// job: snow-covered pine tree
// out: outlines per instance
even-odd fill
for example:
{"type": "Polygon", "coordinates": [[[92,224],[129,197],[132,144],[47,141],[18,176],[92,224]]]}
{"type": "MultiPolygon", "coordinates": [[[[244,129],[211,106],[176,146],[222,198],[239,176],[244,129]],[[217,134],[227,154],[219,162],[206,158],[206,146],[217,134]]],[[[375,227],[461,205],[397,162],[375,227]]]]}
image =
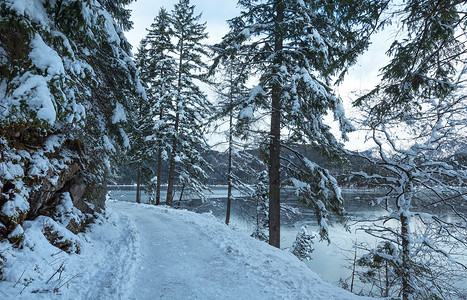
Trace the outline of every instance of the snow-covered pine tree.
{"type": "Polygon", "coordinates": [[[173,202],[176,165],[178,162],[179,181],[182,188],[180,194],[181,199],[184,190],[188,189],[204,199],[204,191],[207,187],[201,182],[206,175],[202,168],[207,166],[207,162],[202,158],[201,153],[207,150],[207,144],[203,137],[204,123],[211,110],[211,105],[204,94],[196,83],[196,80],[205,81],[205,76],[201,73],[206,70],[206,65],[201,58],[207,54],[205,48],[201,42],[207,38],[206,25],[199,22],[201,15],[195,16],[194,11],[195,6],[191,5],[189,0],[181,0],[175,5],[171,15],[171,19],[175,44],[174,55],[177,61],[176,73],[177,77],[174,111],[173,135],[170,150],[168,185],[166,204],[171,206],[173,202]]]}
{"type": "Polygon", "coordinates": [[[316,237],[315,233],[309,231],[306,226],[302,226],[297,234],[296,239],[293,244],[291,249],[291,253],[293,254],[301,260],[309,260],[312,258],[311,255],[314,250],[313,245],[313,241],[316,237]]]}
{"type": "MultiPolygon", "coordinates": [[[[153,117],[152,112],[152,108],[154,104],[151,97],[148,97],[148,93],[143,71],[145,68],[140,66],[148,62],[143,61],[146,51],[145,46],[146,42],[144,38],[140,43],[135,60],[135,64],[140,71],[140,75],[143,85],[146,89],[147,97],[139,99],[133,103],[132,112],[132,117],[128,122],[131,127],[130,135],[129,136],[131,143],[131,148],[128,154],[128,164],[136,166],[136,203],[141,203],[141,183],[144,181],[142,173],[149,173],[141,171],[144,166],[145,162],[150,161],[152,157],[152,145],[146,139],[146,137],[152,134],[153,117]]],[[[154,177],[149,175],[149,178],[154,177]]]]}
{"type": "MultiPolygon", "coordinates": [[[[384,4],[379,1],[344,1],[240,0],[239,5],[244,9],[240,16],[229,21],[230,31],[216,48],[220,51],[217,62],[230,56],[240,56],[259,79],[258,85],[251,89],[250,96],[241,104],[243,109],[240,113],[245,119],[253,120],[252,113],[257,112],[269,116],[270,131],[269,164],[269,198],[270,244],[280,248],[280,173],[281,147],[288,145],[307,144],[321,148],[325,153],[332,154],[339,146],[337,140],[329,131],[329,126],[323,122],[323,116],[331,111],[339,122],[343,137],[351,128],[344,116],[342,104],[339,98],[334,95],[331,88],[333,75],[341,79],[346,70],[368,45],[368,36],[374,28],[375,22],[384,4]],[[281,132],[287,132],[287,136],[281,136],[281,132]]],[[[319,216],[326,216],[328,210],[342,202],[337,186],[332,183],[326,185],[327,192],[304,195],[308,202],[320,211],[319,216]]],[[[307,177],[316,178],[311,182],[303,183],[319,186],[319,182],[332,182],[331,177],[318,177],[325,172],[318,172],[314,174],[300,176],[299,181],[307,177]]],[[[307,170],[313,171],[315,166],[307,166],[307,170]]],[[[319,217],[320,225],[324,223],[319,217]]]]}
{"type": "Polygon", "coordinates": [[[367,158],[383,169],[381,173],[371,174],[361,173],[364,177],[375,180],[388,188],[388,195],[381,200],[388,208],[388,214],[380,217],[380,223],[367,227],[368,232],[390,243],[397,250],[392,257],[384,256],[398,267],[396,295],[401,295],[402,299],[426,298],[443,298],[447,295],[458,295],[461,285],[455,286],[456,279],[465,281],[465,264],[460,253],[466,249],[466,216],[455,202],[465,200],[466,167],[456,162],[456,149],[465,149],[467,144],[465,80],[467,55],[465,44],[467,17],[465,1],[428,1],[410,0],[401,7],[394,7],[394,13],[406,31],[407,37],[394,41],[389,52],[392,60],[382,70],[382,79],[379,85],[369,93],[359,98],[355,104],[363,108],[366,114],[363,121],[369,131],[370,138],[377,144],[376,152],[379,159],[367,158]],[[442,204],[454,211],[455,219],[447,219],[437,214],[437,206],[442,204]],[[397,229],[386,226],[388,220],[395,220],[398,224],[397,229]],[[414,211],[418,197],[421,205],[422,211],[414,211]]]}
{"type": "Polygon", "coordinates": [[[147,78],[150,82],[149,93],[156,101],[156,106],[152,109],[157,111],[155,118],[156,121],[153,128],[155,133],[149,138],[155,141],[157,150],[156,197],[155,205],[160,204],[162,169],[162,162],[168,159],[168,151],[170,148],[170,137],[174,135],[170,130],[170,111],[174,112],[174,98],[176,91],[176,62],[174,58],[169,55],[174,51],[174,46],[171,39],[173,35],[169,13],[162,8],[151,27],[148,33],[147,38],[150,43],[149,49],[150,65],[148,69],[155,77],[148,74],[147,78]]]}
{"type": "MultiPolygon", "coordinates": [[[[131,58],[130,45],[126,40],[122,31],[100,1],[7,1],[0,2],[0,178],[1,236],[5,237],[16,228],[20,227],[26,218],[34,218],[40,214],[53,215],[53,211],[65,194],[69,194],[74,205],[84,212],[89,213],[96,209],[103,208],[106,192],[106,180],[111,172],[111,163],[118,153],[129,144],[123,125],[126,120],[125,110],[136,97],[144,97],[144,91],[137,77],[137,72],[131,58]],[[88,206],[84,201],[94,204],[88,206]]],[[[121,1],[113,3],[114,8],[121,8],[121,1]]],[[[83,227],[69,225],[76,230],[83,227]]]]}
{"type": "Polygon", "coordinates": [[[101,3],[106,11],[110,14],[121,28],[125,31],[132,29],[134,23],[130,19],[131,14],[131,10],[124,7],[130,5],[130,4],[136,0],[101,0],[101,3]]]}
{"type": "Polygon", "coordinates": [[[268,175],[266,169],[258,174],[257,182],[254,187],[252,192],[251,197],[255,204],[256,209],[255,216],[255,222],[256,222],[254,230],[251,236],[259,240],[269,242],[269,235],[267,229],[269,225],[269,207],[268,202],[269,192],[268,175]]]}
{"type": "Polygon", "coordinates": [[[408,0],[401,7],[396,4],[388,5],[388,11],[392,13],[388,18],[382,21],[383,26],[386,22],[398,21],[404,33],[400,38],[395,39],[387,52],[391,58],[391,62],[381,69],[382,80],[373,90],[357,99],[354,103],[356,106],[371,103],[374,120],[379,116],[393,115],[404,121],[405,115],[415,112],[432,99],[447,97],[456,91],[459,86],[465,83],[458,77],[465,72],[465,65],[467,54],[465,43],[467,35],[467,10],[465,1],[455,0],[447,1],[427,0],[408,0]]]}
{"type": "Polygon", "coordinates": [[[155,193],[155,203],[157,206],[160,202],[161,174],[161,168],[163,159],[167,159],[167,152],[170,148],[169,143],[174,134],[170,129],[171,123],[173,127],[173,120],[169,112],[174,112],[174,97],[176,94],[176,69],[177,67],[175,59],[171,56],[174,50],[174,46],[172,42],[173,33],[170,18],[168,12],[162,7],[150,27],[147,34],[140,44],[136,58],[136,64],[140,72],[140,76],[146,88],[147,98],[140,106],[141,118],[138,122],[140,147],[142,150],[142,156],[136,154],[135,159],[143,159],[151,161],[156,160],[157,166],[156,181],[154,185],[151,181],[154,177],[151,171],[147,173],[152,176],[143,179],[146,186],[156,188],[149,194],[155,193]]]}
{"type": "MultiPolygon", "coordinates": [[[[398,281],[400,280],[401,268],[401,261],[393,258],[400,256],[398,247],[397,249],[394,244],[389,241],[383,241],[378,243],[374,249],[370,249],[362,244],[359,249],[364,249],[367,253],[357,259],[356,252],[354,257],[353,276],[358,276],[361,282],[371,286],[371,292],[368,292],[368,296],[383,297],[387,297],[398,293],[398,281]],[[357,270],[357,266],[362,267],[363,271],[357,270]]],[[[361,293],[364,293],[362,288],[361,293]]],[[[353,286],[350,287],[352,290],[353,286]]]]}

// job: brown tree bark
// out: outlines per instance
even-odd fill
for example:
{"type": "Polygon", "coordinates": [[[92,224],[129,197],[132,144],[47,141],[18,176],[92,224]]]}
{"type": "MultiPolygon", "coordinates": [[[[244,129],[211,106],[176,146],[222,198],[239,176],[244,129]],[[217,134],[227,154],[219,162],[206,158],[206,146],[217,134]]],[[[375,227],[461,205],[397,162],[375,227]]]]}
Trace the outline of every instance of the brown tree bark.
{"type": "MultiPolygon", "coordinates": [[[[281,88],[277,77],[275,77],[276,82],[273,82],[271,100],[272,100],[271,107],[270,149],[269,168],[269,244],[280,249],[280,129],[281,105],[280,101],[281,93],[281,88]]],[[[283,39],[280,27],[283,20],[284,12],[284,7],[281,0],[276,0],[274,5],[276,13],[275,43],[274,48],[276,54],[275,67],[282,65],[280,53],[283,48],[283,39]]]]}
{"type": "Polygon", "coordinates": [[[157,175],[156,188],[156,198],[155,205],[160,205],[160,201],[161,183],[161,176],[162,160],[161,147],[159,147],[157,159],[157,163],[158,167],[156,177],[157,175]]]}
{"type": "MultiPolygon", "coordinates": [[[[173,191],[175,175],[175,159],[177,142],[177,138],[175,135],[173,139],[172,149],[169,166],[168,186],[167,190],[166,205],[171,206],[172,206],[173,200],[173,191]]],[[[176,114],[175,127],[175,134],[177,134],[178,130],[179,117],[179,113],[176,114]]]]}
{"type": "Polygon", "coordinates": [[[229,140],[228,161],[228,183],[227,200],[227,204],[226,215],[225,224],[229,224],[231,208],[232,186],[232,154],[233,138],[232,133],[233,119],[232,112],[230,112],[229,127],[229,140]]]}
{"type": "Polygon", "coordinates": [[[136,196],[136,203],[140,203],[141,202],[140,195],[140,189],[141,175],[140,173],[141,165],[139,162],[137,165],[137,179],[136,196]]]}

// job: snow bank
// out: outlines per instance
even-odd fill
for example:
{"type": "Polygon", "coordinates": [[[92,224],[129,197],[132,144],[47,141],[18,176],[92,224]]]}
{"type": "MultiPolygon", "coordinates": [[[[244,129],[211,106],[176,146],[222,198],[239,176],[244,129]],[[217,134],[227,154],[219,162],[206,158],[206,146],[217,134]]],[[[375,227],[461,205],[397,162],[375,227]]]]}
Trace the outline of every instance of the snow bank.
{"type": "MultiPolygon", "coordinates": [[[[138,250],[137,245],[137,236],[134,226],[130,220],[117,214],[108,214],[99,218],[90,228],[88,233],[84,234],[74,235],[61,225],[50,218],[41,216],[34,221],[26,221],[22,249],[12,248],[11,244],[4,242],[0,243],[0,265],[2,281],[0,281],[0,299],[125,299],[125,294],[132,282],[131,276],[134,266],[131,262],[135,261],[138,250]],[[68,240],[74,243],[79,249],[79,254],[73,253],[69,254],[51,245],[44,235],[44,227],[48,227],[58,231],[63,240],[68,240]]],[[[66,198],[61,205],[67,210],[66,198]]]]}

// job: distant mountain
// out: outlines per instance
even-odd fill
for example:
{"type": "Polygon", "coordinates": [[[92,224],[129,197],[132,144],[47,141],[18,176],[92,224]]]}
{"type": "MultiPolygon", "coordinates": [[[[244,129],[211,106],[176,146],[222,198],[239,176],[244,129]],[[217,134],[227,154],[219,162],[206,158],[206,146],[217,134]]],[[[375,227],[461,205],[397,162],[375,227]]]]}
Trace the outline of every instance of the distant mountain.
{"type": "MultiPolygon", "coordinates": [[[[380,166],[370,163],[364,156],[379,159],[374,150],[368,150],[361,152],[350,152],[350,154],[339,154],[340,159],[329,159],[323,154],[306,146],[297,146],[293,149],[311,161],[329,170],[332,175],[336,178],[341,186],[369,186],[368,182],[360,176],[353,175],[353,173],[362,171],[368,174],[381,173],[380,166]]],[[[212,170],[206,170],[208,177],[205,183],[209,185],[226,185],[228,179],[227,175],[228,171],[228,153],[211,150],[203,154],[203,158],[211,165],[212,170]]],[[[443,151],[445,158],[436,157],[436,160],[443,160],[456,166],[465,166],[467,162],[467,147],[460,147],[457,145],[453,145],[451,154],[443,151]]],[[[117,179],[110,184],[136,184],[136,167],[125,165],[118,168],[117,179]]],[[[233,172],[246,183],[251,184],[255,184],[256,176],[234,168],[233,172]]],[[[149,178],[154,177],[157,167],[155,163],[150,163],[143,166],[142,171],[144,176],[149,178]]],[[[164,162],[162,166],[162,183],[166,183],[168,175],[168,163],[164,162]]],[[[299,161],[286,151],[282,153],[292,162],[299,164],[299,161]]],[[[248,154],[259,158],[260,153],[260,149],[248,150],[248,154]]],[[[251,166],[259,172],[264,168],[257,164],[251,166]]],[[[283,180],[287,179],[287,175],[285,171],[281,179],[283,180]]]]}

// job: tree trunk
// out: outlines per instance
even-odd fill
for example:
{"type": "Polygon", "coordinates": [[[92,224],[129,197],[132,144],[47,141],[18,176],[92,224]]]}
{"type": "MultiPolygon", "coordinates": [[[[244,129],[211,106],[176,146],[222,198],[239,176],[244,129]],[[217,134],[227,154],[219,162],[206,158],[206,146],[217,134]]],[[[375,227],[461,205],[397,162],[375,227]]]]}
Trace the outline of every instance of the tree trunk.
{"type": "Polygon", "coordinates": [[[161,146],[159,146],[159,149],[157,159],[157,163],[158,167],[157,171],[156,191],[156,198],[155,205],[160,205],[160,200],[161,182],[161,175],[162,161],[161,146]]]}
{"type": "MultiPolygon", "coordinates": [[[[161,179],[162,159],[162,143],[161,139],[162,139],[161,135],[159,135],[158,145],[157,164],[158,167],[156,177],[157,175],[156,184],[156,198],[155,205],[160,205],[161,184],[161,179]]],[[[161,104],[159,114],[159,118],[162,122],[164,116],[163,113],[163,107],[161,104]]],[[[161,70],[161,77],[165,75],[164,74],[161,70]]]]}
{"type": "Polygon", "coordinates": [[[233,119],[232,112],[230,112],[229,129],[229,141],[228,162],[228,183],[227,200],[227,204],[226,215],[225,224],[229,225],[231,207],[232,187],[232,152],[233,140],[232,133],[233,119]]]}
{"type": "Polygon", "coordinates": [[[404,186],[403,197],[398,200],[398,209],[402,212],[400,213],[401,231],[402,261],[402,299],[407,300],[412,298],[411,296],[413,292],[411,281],[410,250],[410,215],[409,213],[411,202],[413,195],[413,186],[410,174],[407,174],[408,180],[404,186]]]}
{"type": "MultiPolygon", "coordinates": [[[[173,192],[175,173],[175,160],[177,140],[176,136],[174,136],[173,140],[171,158],[170,157],[169,169],[168,184],[166,201],[166,205],[171,206],[172,206],[173,200],[173,192]]],[[[176,116],[175,129],[175,134],[177,133],[178,127],[178,121],[179,115],[177,112],[176,116]]]]}
{"type": "Polygon", "coordinates": [[[400,216],[401,220],[401,233],[402,255],[402,300],[408,300],[410,296],[411,292],[410,275],[410,251],[409,246],[410,242],[409,229],[409,220],[404,211],[400,216]]]}
{"type": "Polygon", "coordinates": [[[140,203],[141,202],[140,195],[140,189],[141,175],[140,173],[141,165],[139,162],[137,165],[137,179],[136,196],[136,203],[140,203]]]}
{"type": "Polygon", "coordinates": [[[383,297],[388,298],[389,296],[389,268],[387,260],[385,263],[385,289],[383,297]]]}
{"type": "MultiPolygon", "coordinates": [[[[166,201],[166,205],[172,206],[173,201],[173,189],[174,185],[175,167],[175,160],[177,141],[177,137],[179,126],[179,121],[180,115],[179,115],[178,106],[177,109],[174,127],[174,135],[171,155],[170,162],[169,172],[168,185],[166,201]]],[[[184,43],[183,38],[180,42],[180,46],[179,50],[180,54],[179,60],[178,77],[178,97],[177,101],[181,100],[180,99],[181,89],[181,85],[183,61],[183,55],[184,43]]]]}
{"type": "Polygon", "coordinates": [[[356,270],[357,258],[357,241],[355,241],[355,245],[354,254],[353,263],[351,279],[350,292],[352,292],[353,294],[354,282],[356,270]]]}
{"type": "Polygon", "coordinates": [[[179,205],[178,203],[179,207],[182,200],[185,187],[185,184],[183,184],[181,188],[179,200],[179,205]]]}
{"type": "MultiPolygon", "coordinates": [[[[272,102],[271,113],[270,146],[269,171],[269,244],[280,249],[280,127],[281,105],[280,101],[281,93],[281,88],[279,82],[273,82],[272,93],[271,98],[272,102]]],[[[281,0],[276,0],[275,3],[276,16],[275,43],[274,49],[276,54],[275,66],[279,66],[282,64],[280,54],[283,48],[283,40],[280,26],[283,20],[284,8],[281,0]]],[[[279,80],[276,76],[275,80],[279,80]]]]}

